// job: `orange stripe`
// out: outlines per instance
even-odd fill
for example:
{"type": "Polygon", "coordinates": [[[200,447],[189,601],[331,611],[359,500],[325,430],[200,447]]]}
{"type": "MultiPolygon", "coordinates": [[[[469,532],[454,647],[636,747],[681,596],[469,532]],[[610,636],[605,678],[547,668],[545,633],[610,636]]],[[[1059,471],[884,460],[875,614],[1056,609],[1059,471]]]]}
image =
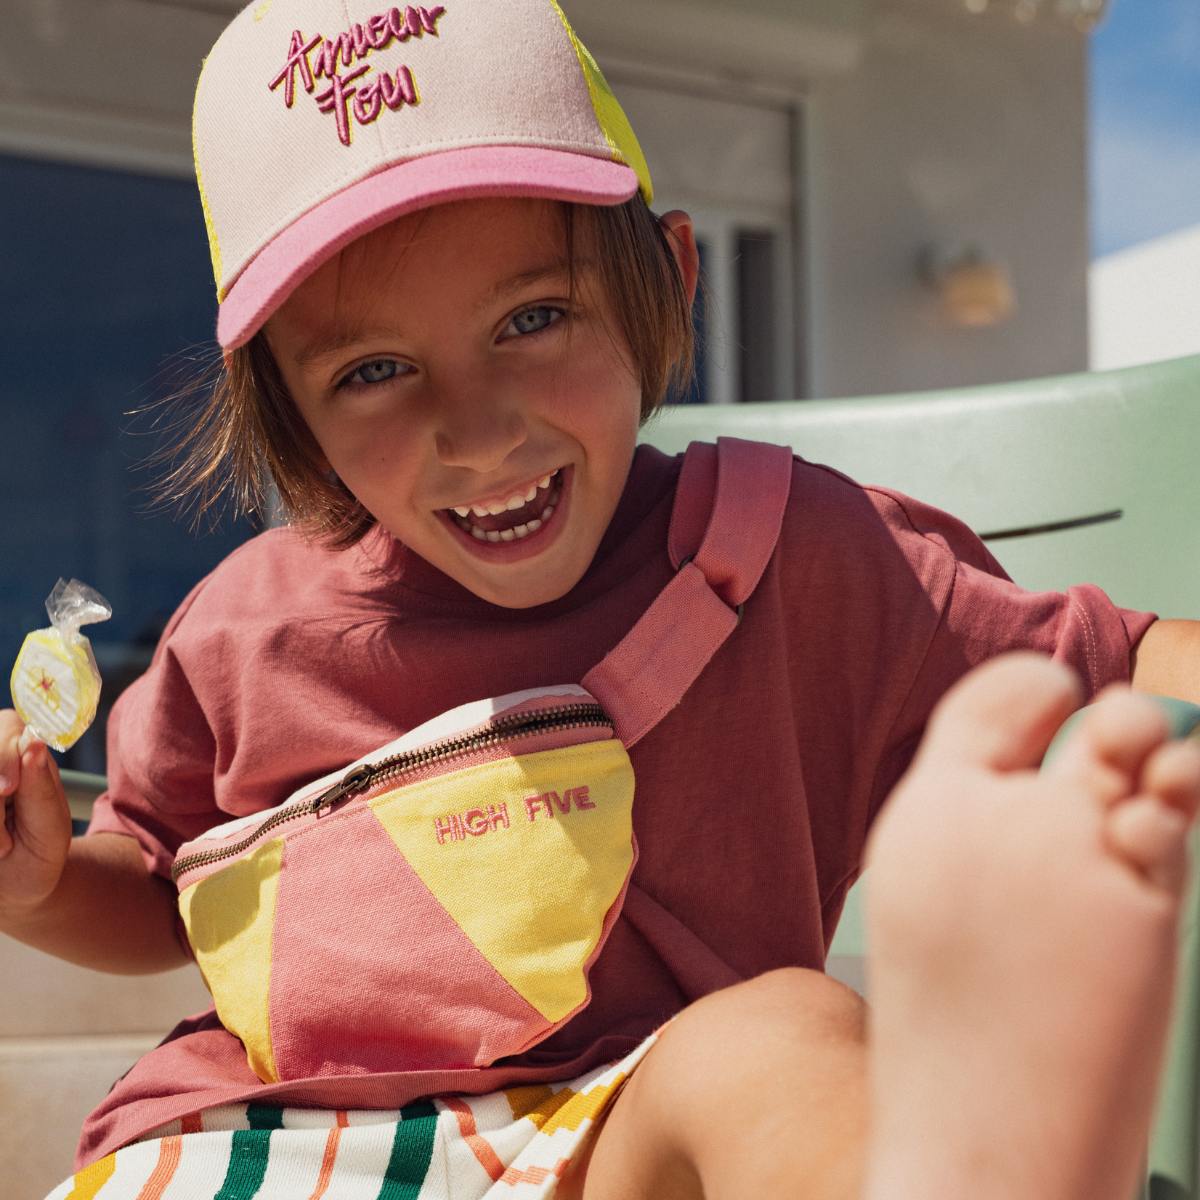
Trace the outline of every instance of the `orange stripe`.
{"type": "Polygon", "coordinates": [[[136,1200],[159,1200],[173,1177],[181,1159],[181,1150],[182,1138],[178,1134],[161,1139],[158,1162],[154,1171],[139,1194],[136,1200]]]}
{"type": "Polygon", "coordinates": [[[348,1116],[346,1112],[339,1110],[336,1117],[337,1123],[329,1132],[317,1183],[308,1200],[320,1200],[328,1188],[331,1179],[339,1145],[342,1130],[348,1126],[348,1116]]]}
{"type": "Polygon", "coordinates": [[[492,1181],[497,1182],[505,1176],[505,1167],[492,1147],[477,1131],[477,1126],[473,1112],[465,1102],[456,1098],[445,1098],[441,1101],[456,1117],[461,1136],[492,1181]]]}
{"type": "Polygon", "coordinates": [[[526,1182],[535,1185],[539,1185],[552,1175],[561,1179],[565,1174],[571,1160],[563,1158],[559,1160],[552,1169],[534,1166],[523,1170],[518,1170],[511,1167],[505,1171],[499,1182],[509,1186],[515,1186],[526,1182]]]}
{"type": "Polygon", "coordinates": [[[203,1131],[202,1117],[200,1113],[194,1113],[184,1116],[181,1120],[181,1133],[186,1134],[198,1133],[203,1131]]]}

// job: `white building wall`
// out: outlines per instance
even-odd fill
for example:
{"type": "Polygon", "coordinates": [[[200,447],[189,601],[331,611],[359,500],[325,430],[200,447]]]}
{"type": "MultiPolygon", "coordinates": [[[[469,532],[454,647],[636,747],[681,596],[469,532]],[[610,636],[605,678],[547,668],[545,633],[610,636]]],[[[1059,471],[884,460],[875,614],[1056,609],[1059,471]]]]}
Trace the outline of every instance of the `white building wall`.
{"type": "Polygon", "coordinates": [[[878,0],[863,28],[862,58],[854,69],[814,87],[808,107],[807,193],[810,282],[805,305],[810,320],[811,395],[833,396],[956,386],[1081,370],[1087,367],[1087,296],[1086,43],[1083,36],[1051,24],[1021,25],[999,12],[973,16],[946,0],[878,0]],[[916,256],[926,243],[950,249],[973,242],[1010,268],[1018,298],[1017,316],[1001,327],[983,331],[951,327],[917,277],[916,256]]]}
{"type": "MultiPolygon", "coordinates": [[[[567,0],[566,9],[614,79],[706,95],[723,102],[765,102],[801,112],[802,143],[780,168],[794,172],[796,213],[797,394],[830,396],[954,386],[1077,370],[1087,367],[1086,39],[1049,18],[1022,26],[1004,11],[972,15],[956,0],[657,0],[567,0]],[[974,242],[1010,267],[1020,308],[1009,324],[985,331],[952,328],[918,279],[915,261],[924,244],[951,249],[974,242]]],[[[0,149],[183,174],[190,168],[188,120],[196,66],[236,0],[108,0],[100,14],[92,0],[19,0],[13,11],[5,75],[0,85],[0,149]]],[[[720,153],[700,123],[678,123],[645,139],[652,166],[659,157],[673,174],[691,146],[701,163],[720,153]]]]}
{"type": "Polygon", "coordinates": [[[1090,325],[1092,370],[1105,370],[1200,354],[1200,226],[1194,226],[1106,256],[1091,265],[1090,325]]]}

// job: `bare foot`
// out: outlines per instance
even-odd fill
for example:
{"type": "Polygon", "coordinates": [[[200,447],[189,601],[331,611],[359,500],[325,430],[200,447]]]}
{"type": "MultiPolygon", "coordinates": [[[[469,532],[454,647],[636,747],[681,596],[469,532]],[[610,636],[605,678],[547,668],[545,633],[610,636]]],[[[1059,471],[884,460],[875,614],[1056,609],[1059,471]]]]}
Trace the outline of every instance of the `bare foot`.
{"type": "Polygon", "coordinates": [[[1060,755],[1040,775],[1035,771],[1056,729],[1078,703],[1077,685],[1066,669],[1034,655],[1014,655],[989,663],[959,684],[938,708],[916,760],[881,815],[869,845],[868,927],[870,940],[872,1135],[866,1200],[932,1200],[968,1195],[983,1200],[1130,1200],[1141,1169],[1174,989],[1177,917],[1186,871],[1186,834],[1200,801],[1200,749],[1167,741],[1167,723],[1152,701],[1112,688],[1085,717],[1060,755]]]}

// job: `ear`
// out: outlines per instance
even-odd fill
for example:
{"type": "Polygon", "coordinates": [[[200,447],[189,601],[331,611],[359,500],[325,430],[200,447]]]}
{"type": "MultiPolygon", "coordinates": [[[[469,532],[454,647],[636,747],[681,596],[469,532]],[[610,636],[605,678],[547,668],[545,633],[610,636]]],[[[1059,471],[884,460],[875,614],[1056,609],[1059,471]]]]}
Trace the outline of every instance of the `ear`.
{"type": "Polygon", "coordinates": [[[670,246],[690,304],[694,302],[698,286],[700,265],[693,221],[687,213],[681,210],[672,210],[658,219],[670,246]]]}

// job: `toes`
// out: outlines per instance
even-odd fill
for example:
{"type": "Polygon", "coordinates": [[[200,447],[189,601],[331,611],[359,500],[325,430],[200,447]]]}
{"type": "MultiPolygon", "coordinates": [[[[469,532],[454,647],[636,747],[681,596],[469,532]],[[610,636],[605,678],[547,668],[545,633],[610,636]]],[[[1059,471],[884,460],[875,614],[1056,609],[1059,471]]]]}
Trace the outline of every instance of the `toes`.
{"type": "Polygon", "coordinates": [[[1200,808],[1200,744],[1189,740],[1170,742],[1160,747],[1150,755],[1144,766],[1138,790],[1156,796],[1165,804],[1192,819],[1200,808]]]}
{"type": "Polygon", "coordinates": [[[1188,870],[1187,836],[1190,820],[1186,815],[1166,805],[1154,796],[1140,796],[1112,809],[1105,818],[1105,839],[1110,849],[1124,859],[1151,883],[1173,894],[1181,894],[1186,882],[1188,870]]]}
{"type": "Polygon", "coordinates": [[[920,752],[920,758],[951,759],[1001,770],[1012,770],[1037,766],[1055,732],[1082,701],[1080,682],[1070,670],[1048,658],[1028,652],[999,656],[967,675],[950,690],[935,710],[920,752]]]}
{"type": "Polygon", "coordinates": [[[1047,766],[1049,776],[1081,782],[1101,805],[1107,806],[1131,795],[1139,789],[1142,772],[1153,752],[1162,747],[1170,732],[1166,716],[1152,700],[1123,688],[1105,688],[1094,704],[1082,715],[1077,728],[1071,731],[1062,749],[1047,766]]]}

